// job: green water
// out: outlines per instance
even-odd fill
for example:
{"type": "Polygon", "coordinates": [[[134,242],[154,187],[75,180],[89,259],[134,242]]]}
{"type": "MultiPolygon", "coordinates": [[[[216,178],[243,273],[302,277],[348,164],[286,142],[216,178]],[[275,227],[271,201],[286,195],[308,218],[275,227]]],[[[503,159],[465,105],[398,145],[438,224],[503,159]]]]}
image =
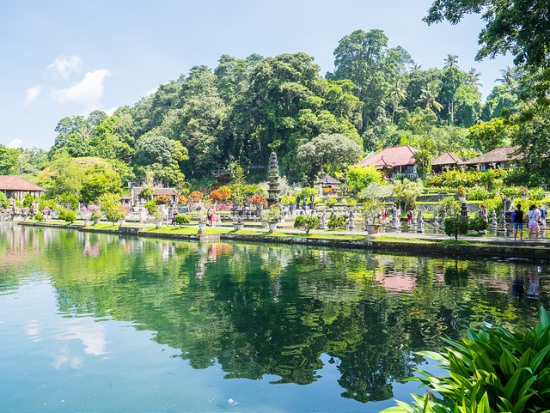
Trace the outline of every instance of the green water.
{"type": "Polygon", "coordinates": [[[442,335],[459,338],[467,328],[499,323],[526,326],[534,325],[540,304],[548,307],[550,287],[550,266],[522,261],[475,261],[375,254],[362,251],[332,250],[268,245],[226,244],[203,244],[134,238],[2,225],[0,233],[0,412],[182,412],[376,412],[394,404],[393,398],[410,401],[409,392],[422,392],[415,383],[403,383],[417,365],[434,371],[434,364],[414,354],[418,350],[439,349],[442,335]]]}

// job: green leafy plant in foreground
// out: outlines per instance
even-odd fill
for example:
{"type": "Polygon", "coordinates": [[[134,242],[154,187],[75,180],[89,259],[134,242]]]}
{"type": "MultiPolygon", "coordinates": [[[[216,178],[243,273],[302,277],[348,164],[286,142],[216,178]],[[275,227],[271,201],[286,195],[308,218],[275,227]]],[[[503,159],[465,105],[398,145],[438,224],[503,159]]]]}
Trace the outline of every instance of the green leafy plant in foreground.
{"type": "Polygon", "coordinates": [[[448,346],[445,353],[427,352],[418,353],[440,362],[442,367],[449,370],[449,377],[435,376],[425,371],[418,369],[420,376],[410,379],[419,381],[429,388],[425,396],[413,395],[414,405],[397,401],[398,406],[385,409],[383,413],[408,412],[458,412],[462,413],[479,412],[549,412],[550,400],[550,319],[547,311],[541,307],[538,326],[523,332],[511,331],[503,327],[496,327],[475,332],[469,331],[467,337],[459,341],[446,339],[448,346]]]}

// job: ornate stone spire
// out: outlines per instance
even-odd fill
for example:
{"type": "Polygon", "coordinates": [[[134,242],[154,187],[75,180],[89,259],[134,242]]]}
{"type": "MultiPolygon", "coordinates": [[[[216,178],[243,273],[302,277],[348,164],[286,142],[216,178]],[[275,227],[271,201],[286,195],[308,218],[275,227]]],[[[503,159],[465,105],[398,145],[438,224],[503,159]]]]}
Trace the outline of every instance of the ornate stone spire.
{"type": "Polygon", "coordinates": [[[269,187],[268,192],[268,206],[275,205],[279,205],[279,195],[280,191],[279,184],[279,172],[277,156],[275,152],[271,152],[269,163],[268,182],[269,187]]]}

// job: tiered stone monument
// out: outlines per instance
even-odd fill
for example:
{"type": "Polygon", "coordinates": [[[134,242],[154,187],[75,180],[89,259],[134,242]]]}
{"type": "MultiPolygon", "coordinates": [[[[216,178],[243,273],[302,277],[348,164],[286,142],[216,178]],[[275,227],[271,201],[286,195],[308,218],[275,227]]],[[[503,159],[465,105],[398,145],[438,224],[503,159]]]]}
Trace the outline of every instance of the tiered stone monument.
{"type": "Polygon", "coordinates": [[[279,195],[280,191],[279,172],[277,156],[275,152],[271,152],[269,163],[268,182],[268,206],[274,205],[279,206],[279,195]]]}

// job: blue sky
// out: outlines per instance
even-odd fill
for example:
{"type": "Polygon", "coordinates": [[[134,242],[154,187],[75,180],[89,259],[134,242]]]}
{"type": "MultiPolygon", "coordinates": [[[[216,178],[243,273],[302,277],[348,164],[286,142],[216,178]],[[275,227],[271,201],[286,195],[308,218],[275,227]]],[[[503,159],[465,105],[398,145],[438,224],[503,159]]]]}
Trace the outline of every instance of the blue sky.
{"type": "Polygon", "coordinates": [[[47,149],[54,144],[56,123],[65,116],[85,115],[97,108],[111,113],[116,107],[134,104],[160,85],[187,73],[190,67],[204,64],[214,68],[223,53],[242,59],[253,53],[269,56],[302,51],[312,55],[324,74],[333,69],[333,52],[341,38],[355,30],[383,29],[391,47],[399,45],[405,48],[422,68],[441,67],[447,54],[458,55],[459,66],[464,70],[474,67],[482,73],[483,93],[487,95],[505,66],[512,66],[512,58],[507,56],[481,62],[474,62],[478,34],[483,25],[478,16],[471,16],[455,26],[445,23],[429,26],[422,22],[431,0],[283,0],[279,1],[225,0],[178,1],[174,0],[22,0],[1,2],[0,14],[0,144],[12,147],[37,147],[47,149]]]}

